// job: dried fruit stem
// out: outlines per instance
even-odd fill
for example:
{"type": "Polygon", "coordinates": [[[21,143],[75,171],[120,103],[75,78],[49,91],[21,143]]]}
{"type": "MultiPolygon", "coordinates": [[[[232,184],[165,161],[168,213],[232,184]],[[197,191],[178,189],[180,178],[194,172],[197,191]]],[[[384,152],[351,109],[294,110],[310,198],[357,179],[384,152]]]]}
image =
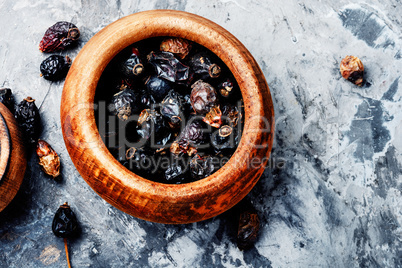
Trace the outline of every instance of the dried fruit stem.
{"type": "Polygon", "coordinates": [[[69,268],[71,268],[70,260],[69,258],[68,247],[67,242],[67,238],[64,238],[64,242],[65,248],[66,256],[68,267],[69,268]]]}

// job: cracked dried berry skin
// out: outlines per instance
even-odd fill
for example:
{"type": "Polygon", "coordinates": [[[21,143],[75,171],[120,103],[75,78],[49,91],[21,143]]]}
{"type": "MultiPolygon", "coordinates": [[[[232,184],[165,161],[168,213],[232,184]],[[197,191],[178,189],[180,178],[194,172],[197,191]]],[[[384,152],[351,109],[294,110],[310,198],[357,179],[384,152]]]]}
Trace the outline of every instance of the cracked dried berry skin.
{"type": "Polygon", "coordinates": [[[30,97],[28,97],[22,101],[16,106],[15,117],[24,135],[28,142],[32,144],[37,142],[42,129],[40,116],[38,108],[35,104],[35,100],[30,97]]]}
{"type": "Polygon", "coordinates": [[[48,80],[53,81],[55,81],[60,80],[65,78],[69,70],[71,63],[71,59],[67,56],[64,57],[59,55],[51,55],[43,61],[42,62],[40,66],[40,71],[43,77],[48,80]]]}
{"type": "Polygon", "coordinates": [[[198,53],[192,57],[189,65],[196,75],[197,74],[207,76],[205,77],[215,78],[219,77],[221,73],[221,68],[216,63],[212,63],[212,62],[209,56],[205,53],[198,53]]]}
{"type": "Polygon", "coordinates": [[[47,53],[64,50],[69,47],[75,45],[80,36],[80,33],[77,27],[73,24],[65,21],[61,21],[56,23],[47,29],[39,45],[39,51],[47,53]]]}
{"type": "Polygon", "coordinates": [[[222,121],[228,125],[232,127],[235,127],[241,121],[242,115],[239,107],[234,105],[229,104],[225,104],[222,108],[222,121]]]}
{"type": "Polygon", "coordinates": [[[0,91],[0,102],[4,104],[13,114],[15,109],[14,107],[15,103],[13,95],[11,89],[7,88],[1,88],[0,91]]]}
{"type": "Polygon", "coordinates": [[[38,140],[37,145],[36,152],[38,156],[39,160],[39,165],[41,165],[43,171],[54,178],[58,177],[60,174],[60,160],[58,155],[56,152],[46,141],[42,140],[38,140]]]}
{"type": "Polygon", "coordinates": [[[144,66],[141,61],[139,52],[137,48],[132,48],[132,53],[127,60],[124,61],[121,68],[122,70],[123,75],[130,78],[137,76],[138,76],[143,72],[144,68],[144,66]]]}
{"type": "Polygon", "coordinates": [[[134,113],[138,112],[138,107],[136,104],[137,98],[138,98],[134,91],[128,88],[125,88],[125,89],[115,94],[112,98],[110,107],[110,111],[116,115],[117,115],[120,120],[125,121],[134,113]]]}
{"type": "Polygon", "coordinates": [[[164,79],[160,78],[156,76],[150,76],[145,83],[146,86],[150,93],[154,98],[157,101],[161,101],[171,89],[171,86],[169,82],[164,79]]]}
{"type": "Polygon", "coordinates": [[[78,222],[76,217],[74,213],[71,209],[67,202],[62,205],[59,208],[56,212],[56,213],[53,219],[52,226],[52,230],[54,234],[58,237],[65,238],[70,238],[75,236],[78,232],[78,222]]]}
{"type": "Polygon", "coordinates": [[[187,40],[180,38],[167,38],[162,41],[160,46],[160,50],[166,52],[170,52],[177,55],[180,59],[184,59],[189,53],[189,50],[190,52],[192,46],[191,43],[187,40]]]}
{"type": "Polygon", "coordinates": [[[190,96],[191,104],[194,110],[197,114],[205,114],[209,112],[211,108],[217,105],[218,104],[218,100],[217,96],[216,91],[211,85],[201,80],[199,80],[193,84],[192,87],[191,95],[190,96]]]}
{"type": "Polygon", "coordinates": [[[197,152],[197,147],[201,144],[205,142],[206,136],[203,129],[202,124],[198,121],[194,120],[194,121],[188,123],[184,129],[183,129],[178,138],[171,146],[170,150],[172,153],[177,155],[183,153],[187,153],[188,155],[192,155],[197,152]]]}
{"type": "Polygon", "coordinates": [[[149,141],[153,143],[150,145],[158,145],[163,146],[167,144],[171,139],[172,135],[169,129],[166,125],[164,120],[161,114],[155,110],[145,109],[140,114],[138,119],[138,123],[137,123],[140,128],[137,132],[143,140],[141,141],[144,143],[149,141]]]}
{"type": "Polygon", "coordinates": [[[364,79],[363,81],[364,68],[363,64],[360,59],[354,56],[346,56],[341,62],[340,66],[340,70],[342,77],[355,84],[359,86],[362,86],[364,79]]]}
{"type": "Polygon", "coordinates": [[[149,63],[153,65],[156,71],[158,76],[171,82],[182,81],[187,80],[189,75],[189,67],[182,64],[179,60],[175,58],[173,53],[167,52],[152,52],[147,56],[149,63]]]}

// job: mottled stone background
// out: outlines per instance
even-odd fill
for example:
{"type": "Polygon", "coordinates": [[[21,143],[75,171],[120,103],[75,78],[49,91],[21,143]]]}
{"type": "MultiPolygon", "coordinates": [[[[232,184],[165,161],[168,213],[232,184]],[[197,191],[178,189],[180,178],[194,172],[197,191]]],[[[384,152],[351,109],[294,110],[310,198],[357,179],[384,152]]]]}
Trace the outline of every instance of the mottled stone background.
{"type": "Polygon", "coordinates": [[[51,222],[57,207],[68,200],[81,222],[82,235],[69,243],[72,267],[402,267],[402,138],[401,76],[402,62],[402,3],[398,0],[370,0],[353,4],[348,1],[310,0],[290,1],[224,0],[218,1],[142,0],[95,1],[1,0],[0,8],[0,86],[11,87],[18,102],[28,95],[36,99],[46,129],[42,135],[61,155],[63,181],[59,184],[45,176],[39,169],[36,156],[30,155],[26,176],[17,197],[0,216],[0,267],[66,267],[63,242],[51,232],[51,222]],[[259,239],[251,250],[243,252],[238,250],[235,243],[236,230],[229,212],[204,222],[185,225],[163,225],[136,219],[117,210],[94,193],[74,168],[62,139],[59,111],[63,82],[50,83],[39,76],[39,65],[46,56],[38,52],[38,44],[45,30],[57,21],[66,20],[73,22],[81,29],[82,39],[79,47],[64,53],[74,59],[82,46],[99,30],[121,17],[144,10],[165,8],[183,10],[203,16],[221,25],[235,35],[251,52],[261,67],[271,88],[276,114],[276,133],[271,165],[249,196],[259,212],[261,223],[259,239]],[[367,83],[361,88],[343,80],[338,69],[341,58],[350,54],[360,57],[365,65],[367,83]]]}

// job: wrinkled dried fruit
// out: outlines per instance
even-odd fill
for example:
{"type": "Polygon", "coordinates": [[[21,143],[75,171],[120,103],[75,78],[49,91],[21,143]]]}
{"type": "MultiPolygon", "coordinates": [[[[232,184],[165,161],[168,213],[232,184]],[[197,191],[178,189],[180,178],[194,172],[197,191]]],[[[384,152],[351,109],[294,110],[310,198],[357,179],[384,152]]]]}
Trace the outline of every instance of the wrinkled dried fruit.
{"type": "Polygon", "coordinates": [[[226,98],[230,96],[232,91],[234,87],[234,83],[228,78],[223,82],[219,84],[217,88],[219,93],[224,97],[226,98]]]}
{"type": "Polygon", "coordinates": [[[122,73],[127,77],[134,77],[139,75],[143,72],[144,68],[144,66],[141,61],[139,52],[137,48],[132,48],[132,53],[127,60],[124,61],[122,65],[122,73]]]}
{"type": "Polygon", "coordinates": [[[51,52],[60,51],[65,49],[75,44],[80,36],[80,33],[77,27],[73,24],[65,21],[61,21],[48,28],[45,33],[39,45],[39,51],[49,53],[51,52]]]}
{"type": "Polygon", "coordinates": [[[179,183],[183,181],[185,179],[183,175],[184,175],[185,171],[185,167],[181,165],[182,164],[178,161],[175,161],[166,169],[165,174],[165,179],[171,183],[179,183]]]}
{"type": "Polygon", "coordinates": [[[239,141],[238,133],[237,129],[233,129],[233,128],[227,125],[224,125],[216,132],[211,135],[211,142],[214,149],[216,153],[226,152],[229,153],[235,150],[238,145],[239,141]]]}
{"type": "Polygon", "coordinates": [[[151,52],[147,57],[149,63],[153,65],[156,71],[158,76],[172,82],[181,81],[187,80],[189,75],[189,68],[176,59],[172,53],[168,52],[151,52]]]}
{"type": "Polygon", "coordinates": [[[364,67],[363,64],[360,59],[354,56],[346,56],[341,62],[340,66],[340,70],[342,77],[359,86],[362,86],[363,82],[364,67]]]}
{"type": "Polygon", "coordinates": [[[169,120],[169,125],[173,128],[177,127],[180,122],[182,119],[182,104],[178,94],[171,90],[161,103],[161,105],[160,110],[161,114],[169,120]]]}
{"type": "Polygon", "coordinates": [[[0,91],[0,102],[4,104],[13,114],[14,112],[14,106],[15,104],[11,89],[7,88],[1,88],[0,91]]]}
{"type": "Polygon", "coordinates": [[[191,176],[195,179],[201,179],[206,177],[210,175],[216,171],[216,168],[213,162],[213,158],[210,156],[202,156],[196,155],[194,156],[193,156],[190,162],[190,168],[191,176]]]}
{"type": "Polygon", "coordinates": [[[234,105],[227,104],[222,106],[222,121],[232,127],[238,126],[237,125],[240,120],[242,116],[241,115],[240,109],[236,106],[234,105]]]}
{"type": "Polygon", "coordinates": [[[246,211],[241,211],[239,218],[239,222],[237,240],[237,245],[239,249],[244,250],[248,249],[253,246],[256,241],[258,237],[259,227],[260,223],[258,215],[255,211],[251,210],[244,210],[246,211]]]}
{"type": "Polygon", "coordinates": [[[201,123],[198,121],[192,121],[187,124],[180,134],[177,140],[171,145],[170,150],[172,153],[177,155],[181,153],[187,153],[188,155],[192,155],[197,152],[197,147],[205,141],[206,136],[204,133],[201,123]]]}
{"type": "Polygon", "coordinates": [[[221,126],[222,122],[222,113],[220,109],[219,104],[218,106],[212,107],[208,113],[207,113],[203,119],[203,121],[213,127],[218,128],[221,126]]]}
{"type": "Polygon", "coordinates": [[[16,120],[21,128],[21,129],[29,143],[33,144],[37,141],[41,132],[42,128],[41,124],[41,120],[37,106],[35,104],[35,100],[30,97],[28,97],[25,99],[16,106],[15,116],[16,120]]]}
{"type": "Polygon", "coordinates": [[[64,57],[59,55],[51,55],[43,61],[42,62],[40,66],[40,71],[43,77],[48,80],[53,81],[61,80],[61,79],[65,78],[69,70],[71,63],[71,59],[67,56],[64,57]]]}
{"type": "Polygon", "coordinates": [[[169,82],[156,76],[150,76],[145,83],[146,86],[149,91],[156,101],[161,101],[171,89],[171,86],[169,82]]]}
{"type": "Polygon", "coordinates": [[[54,178],[58,177],[60,174],[60,160],[58,155],[56,152],[46,141],[42,140],[38,140],[36,151],[37,154],[39,158],[39,163],[45,173],[53,177],[54,178]]]}
{"type": "Polygon", "coordinates": [[[171,139],[172,135],[169,129],[166,125],[164,120],[161,114],[155,110],[145,109],[140,113],[137,124],[141,128],[136,131],[141,136],[143,143],[150,141],[152,142],[152,145],[159,145],[163,146],[167,144],[171,139]]]}
{"type": "Polygon", "coordinates": [[[116,115],[117,115],[119,119],[124,121],[128,119],[132,114],[138,112],[139,108],[137,104],[136,103],[138,97],[137,96],[134,92],[134,91],[128,88],[126,88],[121,91],[115,94],[112,98],[110,107],[110,111],[116,115]]]}
{"type": "Polygon", "coordinates": [[[220,76],[221,72],[221,68],[216,63],[212,63],[210,58],[207,54],[203,53],[198,53],[192,57],[190,61],[190,66],[194,73],[202,75],[206,75],[212,78],[216,78],[220,76]]]}
{"type": "Polygon", "coordinates": [[[58,237],[65,238],[70,238],[77,234],[78,230],[78,222],[76,217],[74,213],[71,209],[67,202],[64,203],[64,204],[60,206],[55,215],[53,219],[52,226],[52,230],[54,234],[58,237]]]}
{"type": "Polygon", "coordinates": [[[177,55],[179,58],[184,59],[188,54],[191,48],[191,43],[187,40],[180,38],[167,38],[161,42],[160,49],[161,51],[170,52],[177,55]]]}
{"type": "Polygon", "coordinates": [[[194,110],[197,114],[205,114],[209,112],[211,108],[216,106],[218,102],[218,100],[216,92],[214,88],[209,84],[200,80],[199,80],[193,84],[191,88],[192,88],[191,94],[190,96],[191,104],[194,110]]]}

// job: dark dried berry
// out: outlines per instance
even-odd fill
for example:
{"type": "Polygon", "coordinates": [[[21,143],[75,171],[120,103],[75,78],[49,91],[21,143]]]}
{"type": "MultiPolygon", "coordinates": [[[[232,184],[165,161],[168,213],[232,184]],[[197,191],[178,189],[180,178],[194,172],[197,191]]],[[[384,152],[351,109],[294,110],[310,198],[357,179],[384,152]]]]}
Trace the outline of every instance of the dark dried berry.
{"type": "Polygon", "coordinates": [[[112,98],[110,107],[110,111],[116,115],[117,115],[119,119],[124,121],[128,119],[131,115],[138,112],[139,108],[136,102],[138,97],[137,96],[134,92],[134,91],[128,88],[126,88],[121,91],[115,94],[112,98]]]}
{"type": "Polygon", "coordinates": [[[53,219],[52,226],[52,230],[54,234],[58,237],[65,238],[70,238],[74,236],[78,233],[78,222],[76,217],[74,213],[71,209],[67,202],[62,205],[59,208],[56,212],[56,213],[53,219]]]}
{"type": "Polygon", "coordinates": [[[209,56],[205,53],[196,53],[191,59],[189,64],[192,70],[195,74],[199,74],[205,76],[212,77],[210,78],[215,78],[219,77],[221,73],[221,69],[217,64],[212,62],[209,56]]]}
{"type": "Polygon", "coordinates": [[[196,81],[191,87],[192,89],[190,97],[192,107],[197,114],[205,114],[209,112],[211,108],[216,106],[218,104],[218,100],[216,92],[214,88],[209,84],[200,80],[196,81]]]}
{"type": "Polygon", "coordinates": [[[14,106],[15,104],[13,95],[11,89],[7,88],[1,88],[0,91],[0,102],[4,104],[13,114],[14,112],[14,106]]]}
{"type": "Polygon", "coordinates": [[[173,91],[175,90],[171,90],[161,103],[160,111],[162,115],[168,119],[171,127],[174,128],[178,126],[182,119],[182,112],[183,114],[181,100],[178,94],[173,91]]]}
{"type": "Polygon", "coordinates": [[[40,66],[40,71],[43,77],[48,80],[53,81],[55,81],[60,80],[65,78],[69,70],[71,63],[71,59],[67,56],[64,57],[59,55],[51,55],[43,61],[42,62],[40,66]]]}
{"type": "Polygon", "coordinates": [[[259,228],[260,223],[258,215],[254,210],[244,210],[240,212],[238,229],[237,240],[237,244],[238,248],[242,250],[246,250],[252,247],[256,241],[258,237],[259,228]]]}
{"type": "Polygon", "coordinates": [[[121,67],[123,75],[130,78],[140,75],[143,71],[144,70],[144,66],[141,61],[139,52],[137,48],[132,48],[132,53],[127,60],[123,61],[122,67],[121,67]]]}
{"type": "Polygon", "coordinates": [[[226,124],[232,127],[235,127],[241,120],[242,116],[240,111],[240,107],[233,105],[229,104],[225,104],[222,108],[222,121],[226,124]]]}
{"type": "Polygon", "coordinates": [[[161,101],[171,89],[171,86],[169,82],[156,76],[150,76],[145,83],[147,88],[156,101],[161,101]]]}
{"type": "Polygon", "coordinates": [[[185,179],[185,175],[184,177],[185,171],[185,167],[177,160],[172,163],[169,166],[165,171],[165,179],[170,183],[180,183],[184,181],[185,179]]]}
{"type": "Polygon", "coordinates": [[[234,83],[228,77],[227,79],[218,85],[217,90],[220,94],[222,96],[226,98],[230,96],[232,92],[234,87],[234,83]]]}
{"type": "Polygon", "coordinates": [[[42,129],[41,120],[37,106],[35,104],[35,100],[30,97],[28,97],[25,99],[16,106],[15,116],[16,120],[21,128],[21,129],[24,134],[27,141],[32,144],[36,142],[38,139],[42,129]]]}
{"type": "Polygon", "coordinates": [[[211,174],[215,172],[217,168],[214,164],[214,159],[210,156],[202,156],[196,155],[194,156],[193,156],[190,162],[190,168],[191,176],[195,179],[201,179],[211,175],[211,174]]]}
{"type": "Polygon", "coordinates": [[[219,127],[219,130],[214,132],[211,136],[211,142],[214,149],[216,153],[220,153],[224,152],[228,154],[232,153],[237,147],[239,142],[239,135],[238,130],[227,125],[226,125],[219,127]]]}
{"type": "Polygon", "coordinates": [[[173,38],[167,38],[163,40],[160,46],[160,51],[170,52],[177,55],[180,59],[184,59],[188,54],[191,48],[191,44],[188,40],[180,38],[175,38],[171,37],[173,38]]]}
{"type": "Polygon", "coordinates": [[[60,51],[65,49],[75,44],[80,36],[80,33],[77,27],[73,24],[65,21],[61,21],[48,28],[45,33],[39,45],[39,51],[49,53],[51,52],[60,51]]]}
{"type": "Polygon", "coordinates": [[[141,110],[146,109],[152,108],[152,107],[156,102],[154,98],[149,92],[148,90],[143,90],[140,94],[139,98],[139,102],[141,109],[141,110]]]}
{"type": "Polygon", "coordinates": [[[188,155],[192,155],[196,152],[199,145],[205,142],[206,136],[203,129],[202,124],[198,121],[194,120],[189,122],[180,134],[177,140],[171,145],[170,150],[172,153],[177,155],[181,153],[187,153],[188,155]]]}
{"type": "Polygon", "coordinates": [[[152,52],[147,56],[149,63],[153,65],[156,71],[158,76],[172,82],[181,81],[187,80],[189,75],[189,67],[184,65],[180,61],[176,59],[172,53],[168,52],[152,52]]]}
{"type": "Polygon", "coordinates": [[[140,128],[137,132],[143,140],[141,142],[145,144],[146,142],[150,141],[152,146],[157,145],[158,149],[162,146],[166,145],[170,141],[172,137],[172,133],[166,125],[164,120],[161,114],[154,110],[149,109],[145,109],[140,113],[139,118],[137,123],[140,128]]]}
{"type": "Polygon", "coordinates": [[[57,153],[56,152],[46,141],[42,140],[38,140],[36,151],[37,154],[39,159],[39,164],[42,168],[45,173],[53,177],[54,178],[58,177],[60,174],[60,159],[57,153]]]}

